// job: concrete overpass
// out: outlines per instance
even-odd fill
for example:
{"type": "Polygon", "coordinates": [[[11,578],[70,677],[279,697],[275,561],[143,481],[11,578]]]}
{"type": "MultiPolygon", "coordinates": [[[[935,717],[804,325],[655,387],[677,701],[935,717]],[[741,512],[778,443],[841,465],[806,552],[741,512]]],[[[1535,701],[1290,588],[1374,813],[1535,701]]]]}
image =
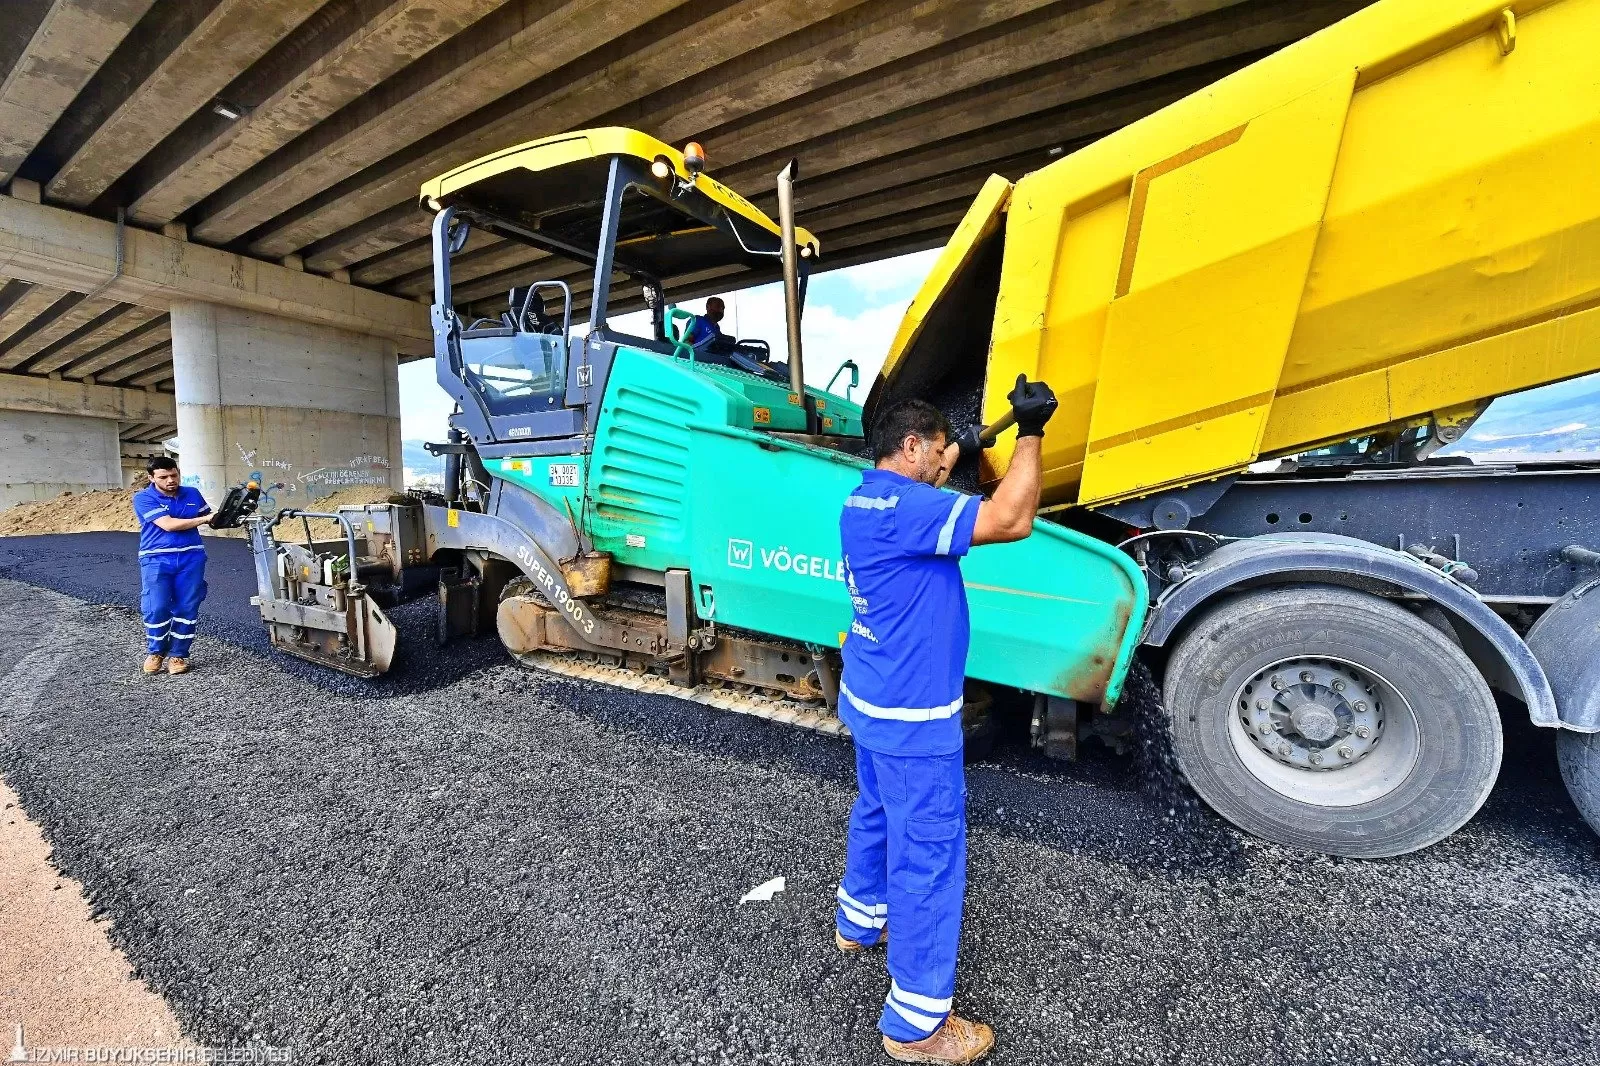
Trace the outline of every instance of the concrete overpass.
{"type": "MultiPolygon", "coordinates": [[[[825,268],[859,263],[941,245],[986,174],[1021,175],[1356,9],[1367,0],[631,0],[8,0],[0,42],[0,268],[0,502],[119,481],[111,456],[179,432],[188,469],[210,494],[256,469],[280,471],[295,486],[399,479],[397,360],[427,352],[428,220],[413,204],[420,181],[463,161],[519,141],[588,125],[629,124],[674,143],[701,140],[714,173],[770,209],[770,178],[791,155],[802,158],[801,220],[822,239],[825,268]]],[[[534,257],[527,249],[477,235],[458,264],[457,298],[472,302],[505,292],[534,257]]],[[[766,279],[722,275],[673,294],[682,299],[766,279]]]]}

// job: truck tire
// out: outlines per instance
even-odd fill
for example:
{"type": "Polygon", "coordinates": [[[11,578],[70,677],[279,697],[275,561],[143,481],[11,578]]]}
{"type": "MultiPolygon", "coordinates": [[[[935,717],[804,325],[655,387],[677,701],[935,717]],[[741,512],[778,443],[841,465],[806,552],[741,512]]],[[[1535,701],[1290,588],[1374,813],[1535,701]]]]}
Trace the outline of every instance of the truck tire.
{"type": "Polygon", "coordinates": [[[1595,832],[1600,833],[1600,733],[1580,733],[1567,729],[1559,730],[1557,741],[1558,762],[1561,775],[1570,796],[1584,819],[1595,832]]]}
{"type": "Polygon", "coordinates": [[[1247,832],[1281,844],[1348,857],[1381,858],[1409,853],[1444,839],[1467,822],[1484,802],[1498,775],[1504,742],[1493,696],[1471,661],[1449,638],[1413,614],[1377,596],[1333,586],[1310,585],[1249,591],[1226,601],[1202,616],[1173,652],[1163,683],[1174,751],[1183,776],[1215,811],[1247,832]]]}

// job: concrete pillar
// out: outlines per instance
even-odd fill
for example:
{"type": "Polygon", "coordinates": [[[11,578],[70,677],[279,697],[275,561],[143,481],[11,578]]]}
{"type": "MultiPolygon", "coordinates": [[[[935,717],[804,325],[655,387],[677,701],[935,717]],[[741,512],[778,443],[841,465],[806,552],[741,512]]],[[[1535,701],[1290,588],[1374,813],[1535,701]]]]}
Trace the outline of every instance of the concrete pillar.
{"type": "Polygon", "coordinates": [[[256,476],[268,490],[263,510],[313,506],[317,499],[351,486],[403,488],[396,343],[392,340],[215,304],[175,300],[170,309],[180,462],[185,478],[216,504],[229,486],[256,476]]]}
{"type": "Polygon", "coordinates": [[[76,492],[123,487],[117,421],[77,415],[3,409],[0,413],[0,510],[20,503],[51,498],[67,490],[76,492]]]}

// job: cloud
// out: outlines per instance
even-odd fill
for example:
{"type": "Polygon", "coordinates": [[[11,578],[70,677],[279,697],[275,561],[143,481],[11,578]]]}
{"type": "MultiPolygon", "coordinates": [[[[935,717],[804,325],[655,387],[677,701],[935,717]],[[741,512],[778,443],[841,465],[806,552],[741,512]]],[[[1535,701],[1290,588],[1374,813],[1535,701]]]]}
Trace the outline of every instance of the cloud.
{"type": "Polygon", "coordinates": [[[1497,434],[1478,432],[1470,434],[1468,439],[1475,441],[1492,442],[1530,437],[1559,436],[1576,432],[1588,428],[1588,424],[1581,422],[1573,422],[1547,429],[1523,433],[1507,433],[1497,434]]]}
{"type": "Polygon", "coordinates": [[[849,277],[852,284],[866,297],[881,296],[899,298],[903,295],[908,301],[925,278],[942,249],[933,249],[844,270],[839,273],[849,277]]]}

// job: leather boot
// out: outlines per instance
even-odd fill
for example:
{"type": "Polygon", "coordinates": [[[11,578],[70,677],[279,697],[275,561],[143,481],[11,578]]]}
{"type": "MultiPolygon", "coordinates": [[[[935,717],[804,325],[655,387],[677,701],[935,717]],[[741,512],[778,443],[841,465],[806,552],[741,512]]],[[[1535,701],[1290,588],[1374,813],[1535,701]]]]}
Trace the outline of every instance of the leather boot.
{"type": "Polygon", "coordinates": [[[903,1062],[943,1064],[964,1064],[974,1062],[985,1055],[993,1047],[994,1037],[992,1027],[960,1018],[952,1014],[948,1016],[940,1028],[927,1038],[913,1042],[898,1042],[886,1036],[882,1040],[886,1053],[893,1059],[903,1062]]]}

